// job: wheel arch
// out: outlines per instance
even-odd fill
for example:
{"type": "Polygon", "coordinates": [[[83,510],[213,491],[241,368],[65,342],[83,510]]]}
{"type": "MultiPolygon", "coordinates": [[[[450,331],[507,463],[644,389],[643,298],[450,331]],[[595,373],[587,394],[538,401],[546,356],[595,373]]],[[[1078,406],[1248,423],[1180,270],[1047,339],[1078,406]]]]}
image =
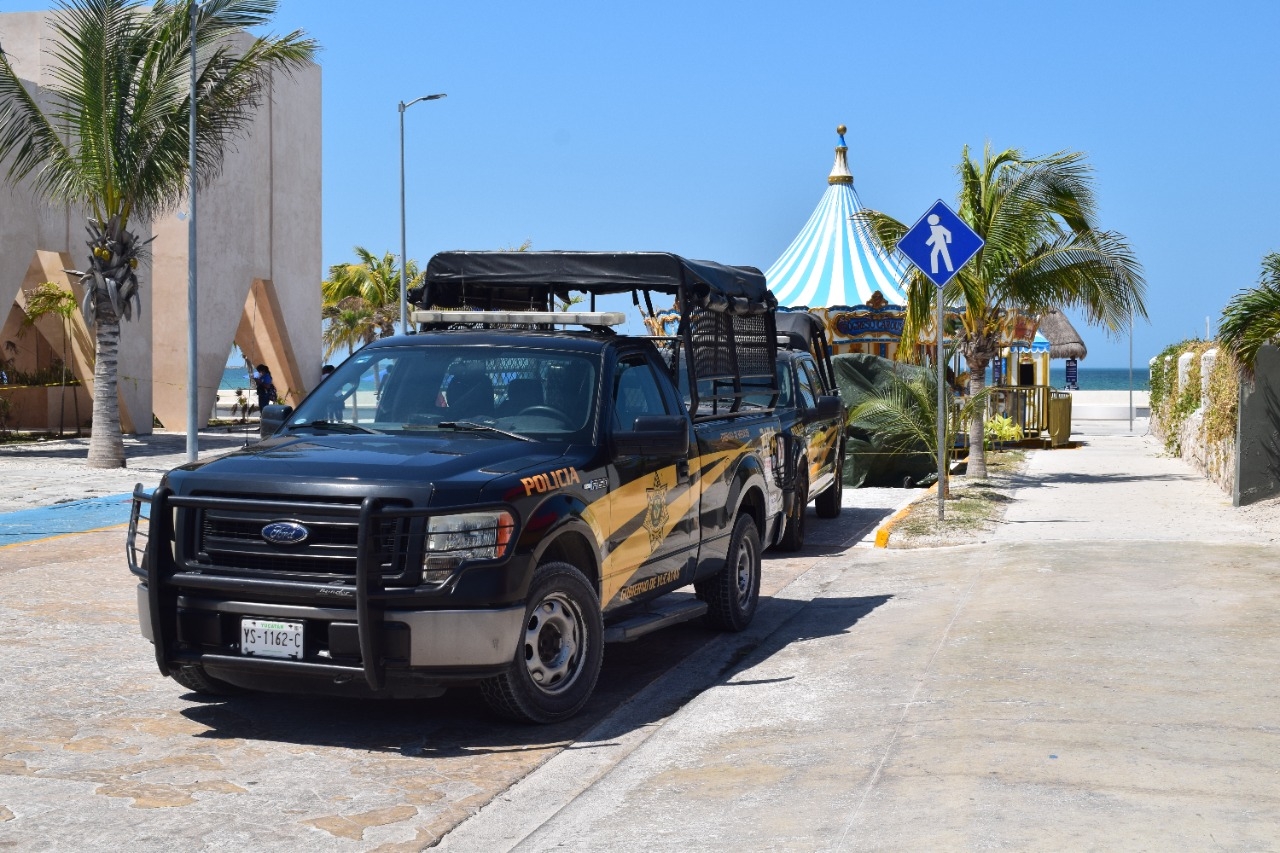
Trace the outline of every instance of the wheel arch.
{"type": "Polygon", "coordinates": [[[549,495],[527,514],[517,546],[519,552],[532,555],[529,571],[531,575],[538,565],[547,560],[563,561],[576,566],[599,596],[601,589],[601,560],[598,544],[599,540],[588,520],[590,506],[574,495],[560,493],[549,495]]]}
{"type": "Polygon", "coordinates": [[[579,519],[566,519],[551,530],[533,552],[535,565],[548,561],[560,561],[570,564],[580,571],[599,597],[601,593],[601,569],[597,549],[593,544],[594,536],[588,526],[579,519]]]}

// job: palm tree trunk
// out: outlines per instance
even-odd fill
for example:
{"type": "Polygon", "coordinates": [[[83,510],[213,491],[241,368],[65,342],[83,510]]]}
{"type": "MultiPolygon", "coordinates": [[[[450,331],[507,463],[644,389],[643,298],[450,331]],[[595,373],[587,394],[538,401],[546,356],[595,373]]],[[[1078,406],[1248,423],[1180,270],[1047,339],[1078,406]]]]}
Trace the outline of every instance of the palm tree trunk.
{"type": "Polygon", "coordinates": [[[64,331],[63,343],[60,398],[60,410],[59,437],[61,438],[65,431],[65,396],[67,384],[67,351],[69,331],[69,325],[64,319],[63,326],[63,333],[64,331]]]}
{"type": "MultiPolygon", "coordinates": [[[[966,472],[966,476],[975,479],[986,479],[988,475],[985,456],[984,430],[985,424],[985,406],[979,406],[974,409],[970,419],[969,430],[969,452],[966,472]]],[[[966,359],[970,371],[969,390],[971,399],[975,399],[985,391],[985,375],[988,364],[988,360],[976,354],[970,354],[966,359]]]]}
{"type": "Polygon", "coordinates": [[[126,468],[120,421],[117,374],[120,322],[111,309],[110,302],[104,298],[99,300],[96,327],[96,354],[92,424],[87,461],[89,468],[126,468]]]}

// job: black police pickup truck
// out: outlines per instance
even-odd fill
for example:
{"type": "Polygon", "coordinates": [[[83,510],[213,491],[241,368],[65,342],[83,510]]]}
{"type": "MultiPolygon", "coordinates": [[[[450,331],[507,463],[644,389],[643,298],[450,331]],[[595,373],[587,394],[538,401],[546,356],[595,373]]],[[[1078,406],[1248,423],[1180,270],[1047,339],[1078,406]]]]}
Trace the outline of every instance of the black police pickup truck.
{"type": "Polygon", "coordinates": [[[804,546],[807,503],[813,501],[819,518],[838,518],[842,508],[846,410],[839,395],[822,321],[805,310],[780,310],[776,315],[779,349],[777,360],[778,392],[775,405],[785,443],[784,488],[787,498],[787,520],[777,546],[782,550],[799,551],[804,546]]]}
{"type": "Polygon", "coordinates": [[[141,632],[153,642],[159,670],[193,691],[215,694],[239,689],[388,696],[432,696],[453,684],[478,682],[491,706],[506,716],[540,723],[565,719],[585,704],[600,672],[604,644],[700,615],[722,630],[739,631],[750,623],[758,603],[762,550],[783,535],[785,445],[775,413],[776,304],[758,270],[691,261],[663,253],[458,253],[435,255],[415,299],[418,333],[376,341],[355,353],[297,407],[267,407],[262,442],[230,455],[173,469],[152,494],[136,488],[128,551],[137,586],[141,632]],[[677,340],[618,335],[622,313],[554,311],[574,295],[631,294],[637,303],[651,291],[671,295],[683,309],[677,340]],[[697,596],[660,596],[691,584],[697,596]]]}

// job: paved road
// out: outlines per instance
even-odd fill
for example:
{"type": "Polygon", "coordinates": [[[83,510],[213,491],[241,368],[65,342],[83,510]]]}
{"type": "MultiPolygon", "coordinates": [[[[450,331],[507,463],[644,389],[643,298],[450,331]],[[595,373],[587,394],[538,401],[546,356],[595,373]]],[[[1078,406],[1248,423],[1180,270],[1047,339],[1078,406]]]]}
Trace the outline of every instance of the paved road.
{"type": "MultiPolygon", "coordinates": [[[[377,703],[267,696],[212,700],[196,696],[156,673],[150,647],[136,632],[135,582],[124,567],[123,530],[117,529],[0,545],[0,728],[0,848],[92,851],[199,849],[364,851],[420,850],[555,754],[578,746],[577,741],[663,674],[714,640],[730,650],[730,659],[691,682],[687,692],[665,692],[628,720],[638,730],[658,723],[760,641],[754,634],[728,640],[698,625],[679,626],[629,644],[609,647],[599,688],[581,717],[550,727],[511,726],[494,720],[473,691],[458,690],[439,700],[377,703]]],[[[789,603],[773,600],[777,592],[832,553],[842,553],[908,497],[900,490],[847,492],[852,507],[835,523],[809,516],[811,548],[802,556],[767,558],[761,624],[779,620],[789,603]]],[[[71,448],[67,460],[39,461],[32,453],[0,460],[0,475],[19,465],[38,472],[36,490],[71,498],[78,482],[105,489],[119,488],[108,479],[59,479],[60,468],[78,473],[79,449],[71,448]]],[[[98,523],[73,505],[0,514],[0,532],[9,518],[57,518],[69,528],[43,528],[45,534],[98,523]]],[[[156,459],[173,456],[172,439],[160,436],[157,451],[136,456],[150,461],[140,479],[160,477],[156,459]]]]}
{"type": "Polygon", "coordinates": [[[786,616],[768,625],[755,650],[664,721],[645,719],[645,706],[734,655],[713,642],[584,737],[575,750],[560,753],[443,839],[438,849],[451,851],[676,850],[1205,849],[1280,850],[1280,697],[1273,671],[1280,654],[1280,567],[1275,510],[1235,525],[1220,493],[1141,436],[1095,435],[1083,449],[1040,453],[995,544],[928,551],[853,551],[822,561],[775,596],[786,616]]]}

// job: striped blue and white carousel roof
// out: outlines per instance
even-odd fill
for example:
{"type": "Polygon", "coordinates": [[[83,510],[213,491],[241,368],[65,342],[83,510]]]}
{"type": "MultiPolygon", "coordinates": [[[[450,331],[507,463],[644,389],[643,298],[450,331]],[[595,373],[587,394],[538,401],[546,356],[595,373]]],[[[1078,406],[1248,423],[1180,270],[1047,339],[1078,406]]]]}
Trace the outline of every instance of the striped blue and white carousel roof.
{"type": "Polygon", "coordinates": [[[907,273],[905,262],[896,256],[885,253],[864,227],[851,220],[852,215],[863,209],[847,164],[847,149],[843,125],[838,128],[839,142],[827,190],[805,227],[781,256],[765,273],[768,285],[781,306],[810,308],[866,304],[878,290],[890,304],[905,305],[904,283],[907,273]]]}

